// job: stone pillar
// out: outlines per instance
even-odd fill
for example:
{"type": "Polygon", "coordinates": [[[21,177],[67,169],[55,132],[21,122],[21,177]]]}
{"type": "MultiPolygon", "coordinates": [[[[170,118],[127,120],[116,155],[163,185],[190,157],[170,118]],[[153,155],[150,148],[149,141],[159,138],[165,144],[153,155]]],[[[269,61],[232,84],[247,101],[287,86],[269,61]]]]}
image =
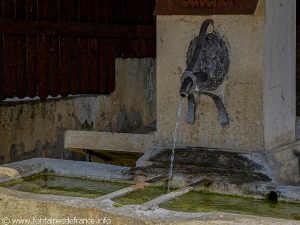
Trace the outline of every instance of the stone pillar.
{"type": "Polygon", "coordinates": [[[215,28],[226,41],[230,50],[230,66],[227,78],[216,92],[223,100],[229,115],[230,125],[221,125],[217,120],[217,112],[212,100],[204,96],[200,97],[196,117],[196,124],[188,125],[185,121],[187,109],[187,100],[185,100],[181,120],[181,126],[178,132],[178,145],[210,147],[242,151],[261,151],[274,149],[279,146],[289,144],[295,140],[295,56],[296,0],[260,0],[258,4],[254,15],[177,16],[157,16],[157,142],[162,145],[171,145],[173,131],[175,126],[176,114],[180,98],[179,96],[180,78],[186,67],[186,53],[191,40],[198,34],[202,22],[207,19],[213,19],[215,23],[215,28]]]}
{"type": "Polygon", "coordinates": [[[265,69],[263,85],[264,129],[264,141],[266,149],[273,149],[281,145],[285,145],[295,140],[296,104],[296,18],[296,1],[290,0],[267,0],[266,3],[265,29],[264,64],[265,69]]]}

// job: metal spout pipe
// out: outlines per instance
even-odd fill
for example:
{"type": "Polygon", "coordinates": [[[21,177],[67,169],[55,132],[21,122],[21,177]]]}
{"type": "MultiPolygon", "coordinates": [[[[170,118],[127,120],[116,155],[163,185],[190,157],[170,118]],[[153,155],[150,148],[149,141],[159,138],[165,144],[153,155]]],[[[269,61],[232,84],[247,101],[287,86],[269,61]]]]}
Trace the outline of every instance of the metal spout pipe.
{"type": "Polygon", "coordinates": [[[183,97],[187,97],[190,93],[191,95],[192,89],[194,89],[196,85],[196,84],[207,81],[208,77],[209,76],[205,73],[201,71],[196,73],[193,73],[189,71],[185,71],[182,77],[182,82],[181,87],[179,92],[182,98],[183,97]]]}
{"type": "Polygon", "coordinates": [[[193,81],[190,77],[186,77],[183,81],[179,92],[181,97],[187,97],[189,94],[193,85],[193,81]]]}

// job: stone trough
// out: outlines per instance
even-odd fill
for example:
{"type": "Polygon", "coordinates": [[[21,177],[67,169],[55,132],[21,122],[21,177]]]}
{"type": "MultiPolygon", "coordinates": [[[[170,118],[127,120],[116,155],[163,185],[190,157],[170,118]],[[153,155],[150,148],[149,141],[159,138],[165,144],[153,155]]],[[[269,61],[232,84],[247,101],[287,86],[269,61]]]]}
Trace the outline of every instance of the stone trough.
{"type": "MultiPolygon", "coordinates": [[[[31,220],[38,219],[48,218],[57,219],[83,219],[98,220],[99,224],[216,224],[222,221],[222,224],[255,224],[259,221],[262,224],[299,224],[299,222],[273,218],[252,216],[220,212],[202,212],[197,213],[179,212],[171,211],[158,207],[158,204],[172,199],[192,190],[202,189],[203,190],[224,193],[231,189],[231,194],[250,196],[260,198],[264,198],[272,191],[276,192],[280,200],[300,202],[300,187],[294,187],[278,186],[266,175],[261,174],[262,181],[240,183],[238,184],[229,180],[221,182],[221,177],[213,177],[208,173],[206,177],[201,174],[193,179],[187,180],[176,190],[167,194],[161,195],[142,204],[136,205],[119,205],[114,202],[114,199],[132,192],[151,186],[162,186],[166,181],[165,175],[160,170],[160,175],[153,173],[144,176],[142,173],[142,168],[132,170],[126,167],[107,165],[96,163],[39,158],[18,162],[0,166],[0,179],[1,185],[6,182],[10,182],[47,171],[59,176],[95,180],[99,180],[107,182],[121,182],[126,183],[128,187],[94,198],[74,197],[57,195],[22,192],[5,187],[0,187],[0,217],[11,221],[15,219],[27,219],[32,221],[28,224],[36,224],[31,220]]],[[[250,160],[246,160],[242,162],[254,169],[253,165],[259,165],[250,160]]],[[[160,151],[160,160],[164,160],[163,156],[167,151],[160,151]]],[[[181,177],[179,172],[175,170],[175,177],[181,177]]],[[[206,151],[202,151],[202,155],[212,154],[206,151]]],[[[241,162],[243,157],[235,159],[241,162]]],[[[215,166],[220,165],[221,161],[213,165],[215,166]]]]}

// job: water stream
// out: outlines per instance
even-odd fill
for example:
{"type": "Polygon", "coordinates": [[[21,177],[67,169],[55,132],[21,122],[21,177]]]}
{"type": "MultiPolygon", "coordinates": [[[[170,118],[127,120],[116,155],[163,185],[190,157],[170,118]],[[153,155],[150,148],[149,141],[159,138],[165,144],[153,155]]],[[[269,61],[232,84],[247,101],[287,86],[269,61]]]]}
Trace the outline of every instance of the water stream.
{"type": "Polygon", "coordinates": [[[183,99],[181,96],[179,106],[177,112],[176,122],[175,129],[173,135],[173,141],[172,152],[170,162],[170,167],[168,181],[168,192],[170,192],[170,187],[171,181],[173,174],[173,166],[175,154],[176,141],[177,137],[177,131],[180,125],[180,119],[182,108],[183,99]]]}

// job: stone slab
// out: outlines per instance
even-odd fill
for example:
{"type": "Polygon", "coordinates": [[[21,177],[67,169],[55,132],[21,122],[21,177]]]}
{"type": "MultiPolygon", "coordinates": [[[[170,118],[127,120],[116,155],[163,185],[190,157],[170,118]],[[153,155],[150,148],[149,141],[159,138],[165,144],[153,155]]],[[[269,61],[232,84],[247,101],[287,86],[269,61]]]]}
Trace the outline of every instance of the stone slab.
{"type": "Polygon", "coordinates": [[[101,150],[126,151],[127,152],[143,152],[150,147],[155,145],[155,133],[144,134],[122,133],[99,132],[83,131],[77,131],[69,130],[65,132],[65,148],[70,149],[81,149],[96,150],[94,151],[101,150]]]}

